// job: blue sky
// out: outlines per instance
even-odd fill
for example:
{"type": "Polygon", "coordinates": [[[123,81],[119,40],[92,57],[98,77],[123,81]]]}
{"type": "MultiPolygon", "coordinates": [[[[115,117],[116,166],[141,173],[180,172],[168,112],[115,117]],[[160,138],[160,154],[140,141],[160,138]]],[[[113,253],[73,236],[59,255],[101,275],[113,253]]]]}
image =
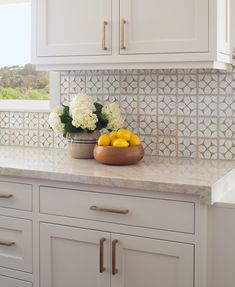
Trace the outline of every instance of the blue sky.
{"type": "Polygon", "coordinates": [[[31,10],[30,3],[23,3],[19,4],[0,5],[0,67],[6,66],[17,65],[23,65],[30,62],[31,23],[30,16],[31,18],[31,10]]]}

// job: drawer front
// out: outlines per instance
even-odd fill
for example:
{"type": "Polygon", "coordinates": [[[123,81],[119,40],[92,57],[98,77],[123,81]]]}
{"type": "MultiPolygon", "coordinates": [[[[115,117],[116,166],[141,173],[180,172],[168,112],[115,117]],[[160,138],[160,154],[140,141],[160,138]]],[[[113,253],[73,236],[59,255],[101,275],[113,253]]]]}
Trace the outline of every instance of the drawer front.
{"type": "Polygon", "coordinates": [[[95,220],[120,224],[165,230],[189,233],[194,233],[194,212],[195,206],[193,202],[184,202],[171,200],[155,199],[121,195],[117,195],[93,192],[74,190],[46,187],[40,187],[40,212],[42,213],[95,220]]]}
{"type": "Polygon", "coordinates": [[[19,219],[2,216],[0,216],[0,266],[5,268],[9,268],[21,271],[32,272],[32,222],[29,220],[19,219]]]}
{"type": "Polygon", "coordinates": [[[24,281],[11,278],[3,276],[0,276],[0,286],[5,287],[32,287],[32,283],[24,281]]]}
{"type": "Polygon", "coordinates": [[[0,207],[10,208],[22,210],[31,211],[32,209],[32,185],[26,184],[15,183],[7,182],[0,181],[0,207]]]}

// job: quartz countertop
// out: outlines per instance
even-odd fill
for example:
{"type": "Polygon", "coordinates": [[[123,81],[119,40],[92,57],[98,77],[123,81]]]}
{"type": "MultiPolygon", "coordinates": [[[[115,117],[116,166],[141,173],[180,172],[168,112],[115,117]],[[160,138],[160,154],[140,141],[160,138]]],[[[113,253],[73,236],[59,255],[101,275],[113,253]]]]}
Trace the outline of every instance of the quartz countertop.
{"type": "Polygon", "coordinates": [[[189,159],[163,158],[146,156],[142,161],[135,165],[125,166],[110,166],[100,164],[94,160],[80,160],[70,158],[66,149],[55,149],[16,147],[0,146],[0,175],[60,181],[108,186],[114,187],[140,189],[146,190],[175,193],[198,195],[202,201],[208,204],[212,204],[219,201],[228,192],[235,190],[235,163],[228,161],[201,160],[189,159]]]}

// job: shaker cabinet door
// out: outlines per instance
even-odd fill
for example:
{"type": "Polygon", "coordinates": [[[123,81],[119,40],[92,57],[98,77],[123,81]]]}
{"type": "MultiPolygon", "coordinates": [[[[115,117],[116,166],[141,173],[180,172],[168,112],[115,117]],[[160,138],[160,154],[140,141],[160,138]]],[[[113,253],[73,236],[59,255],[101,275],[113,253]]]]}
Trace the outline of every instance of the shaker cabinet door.
{"type": "Polygon", "coordinates": [[[209,46],[208,42],[209,28],[209,0],[147,0],[120,0],[120,54],[144,54],[181,53],[208,52],[209,46]]]}
{"type": "Polygon", "coordinates": [[[102,232],[64,226],[42,223],[40,225],[40,286],[43,287],[96,287],[110,287],[110,272],[109,274],[110,257],[109,242],[110,234],[102,232]]]}
{"type": "Polygon", "coordinates": [[[111,1],[109,0],[41,0],[37,0],[36,12],[37,26],[37,56],[54,56],[77,56],[102,55],[111,54],[111,1]]]}
{"type": "Polygon", "coordinates": [[[194,269],[194,246],[189,244],[176,243],[167,241],[152,239],[142,238],[117,234],[112,234],[112,269],[111,286],[114,287],[165,287],[193,287],[194,269]]]}

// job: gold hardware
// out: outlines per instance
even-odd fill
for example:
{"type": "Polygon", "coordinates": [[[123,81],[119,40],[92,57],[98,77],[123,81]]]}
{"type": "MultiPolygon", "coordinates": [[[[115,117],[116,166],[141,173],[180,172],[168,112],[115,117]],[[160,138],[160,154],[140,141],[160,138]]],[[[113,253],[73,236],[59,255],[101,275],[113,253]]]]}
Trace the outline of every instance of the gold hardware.
{"type": "Polygon", "coordinates": [[[112,243],[112,275],[114,275],[118,273],[118,269],[116,267],[116,245],[118,242],[118,240],[113,240],[112,243]]]}
{"type": "Polygon", "coordinates": [[[0,245],[1,245],[9,247],[15,244],[15,242],[8,241],[2,240],[0,240],[0,245]]]}
{"type": "Polygon", "coordinates": [[[105,238],[101,238],[99,244],[100,259],[99,264],[99,272],[102,273],[107,269],[104,266],[104,262],[103,264],[104,258],[104,243],[106,240],[105,238]]]}
{"type": "Polygon", "coordinates": [[[125,24],[127,23],[125,19],[124,21],[122,18],[121,23],[121,32],[120,47],[123,51],[124,50],[126,49],[125,42],[125,24]]]}
{"type": "Polygon", "coordinates": [[[233,61],[235,58],[235,54],[233,54],[232,57],[233,61]]]}
{"type": "Polygon", "coordinates": [[[13,194],[8,194],[0,193],[0,198],[6,199],[14,197],[13,196],[13,194]]]}
{"type": "Polygon", "coordinates": [[[106,46],[106,27],[108,24],[108,22],[107,21],[103,21],[102,30],[102,49],[104,50],[108,50],[108,48],[106,46]]]}
{"type": "Polygon", "coordinates": [[[106,212],[120,214],[128,214],[129,212],[129,210],[127,209],[122,209],[124,210],[118,209],[114,209],[102,207],[95,206],[91,206],[90,209],[90,210],[102,212],[106,212]]]}

